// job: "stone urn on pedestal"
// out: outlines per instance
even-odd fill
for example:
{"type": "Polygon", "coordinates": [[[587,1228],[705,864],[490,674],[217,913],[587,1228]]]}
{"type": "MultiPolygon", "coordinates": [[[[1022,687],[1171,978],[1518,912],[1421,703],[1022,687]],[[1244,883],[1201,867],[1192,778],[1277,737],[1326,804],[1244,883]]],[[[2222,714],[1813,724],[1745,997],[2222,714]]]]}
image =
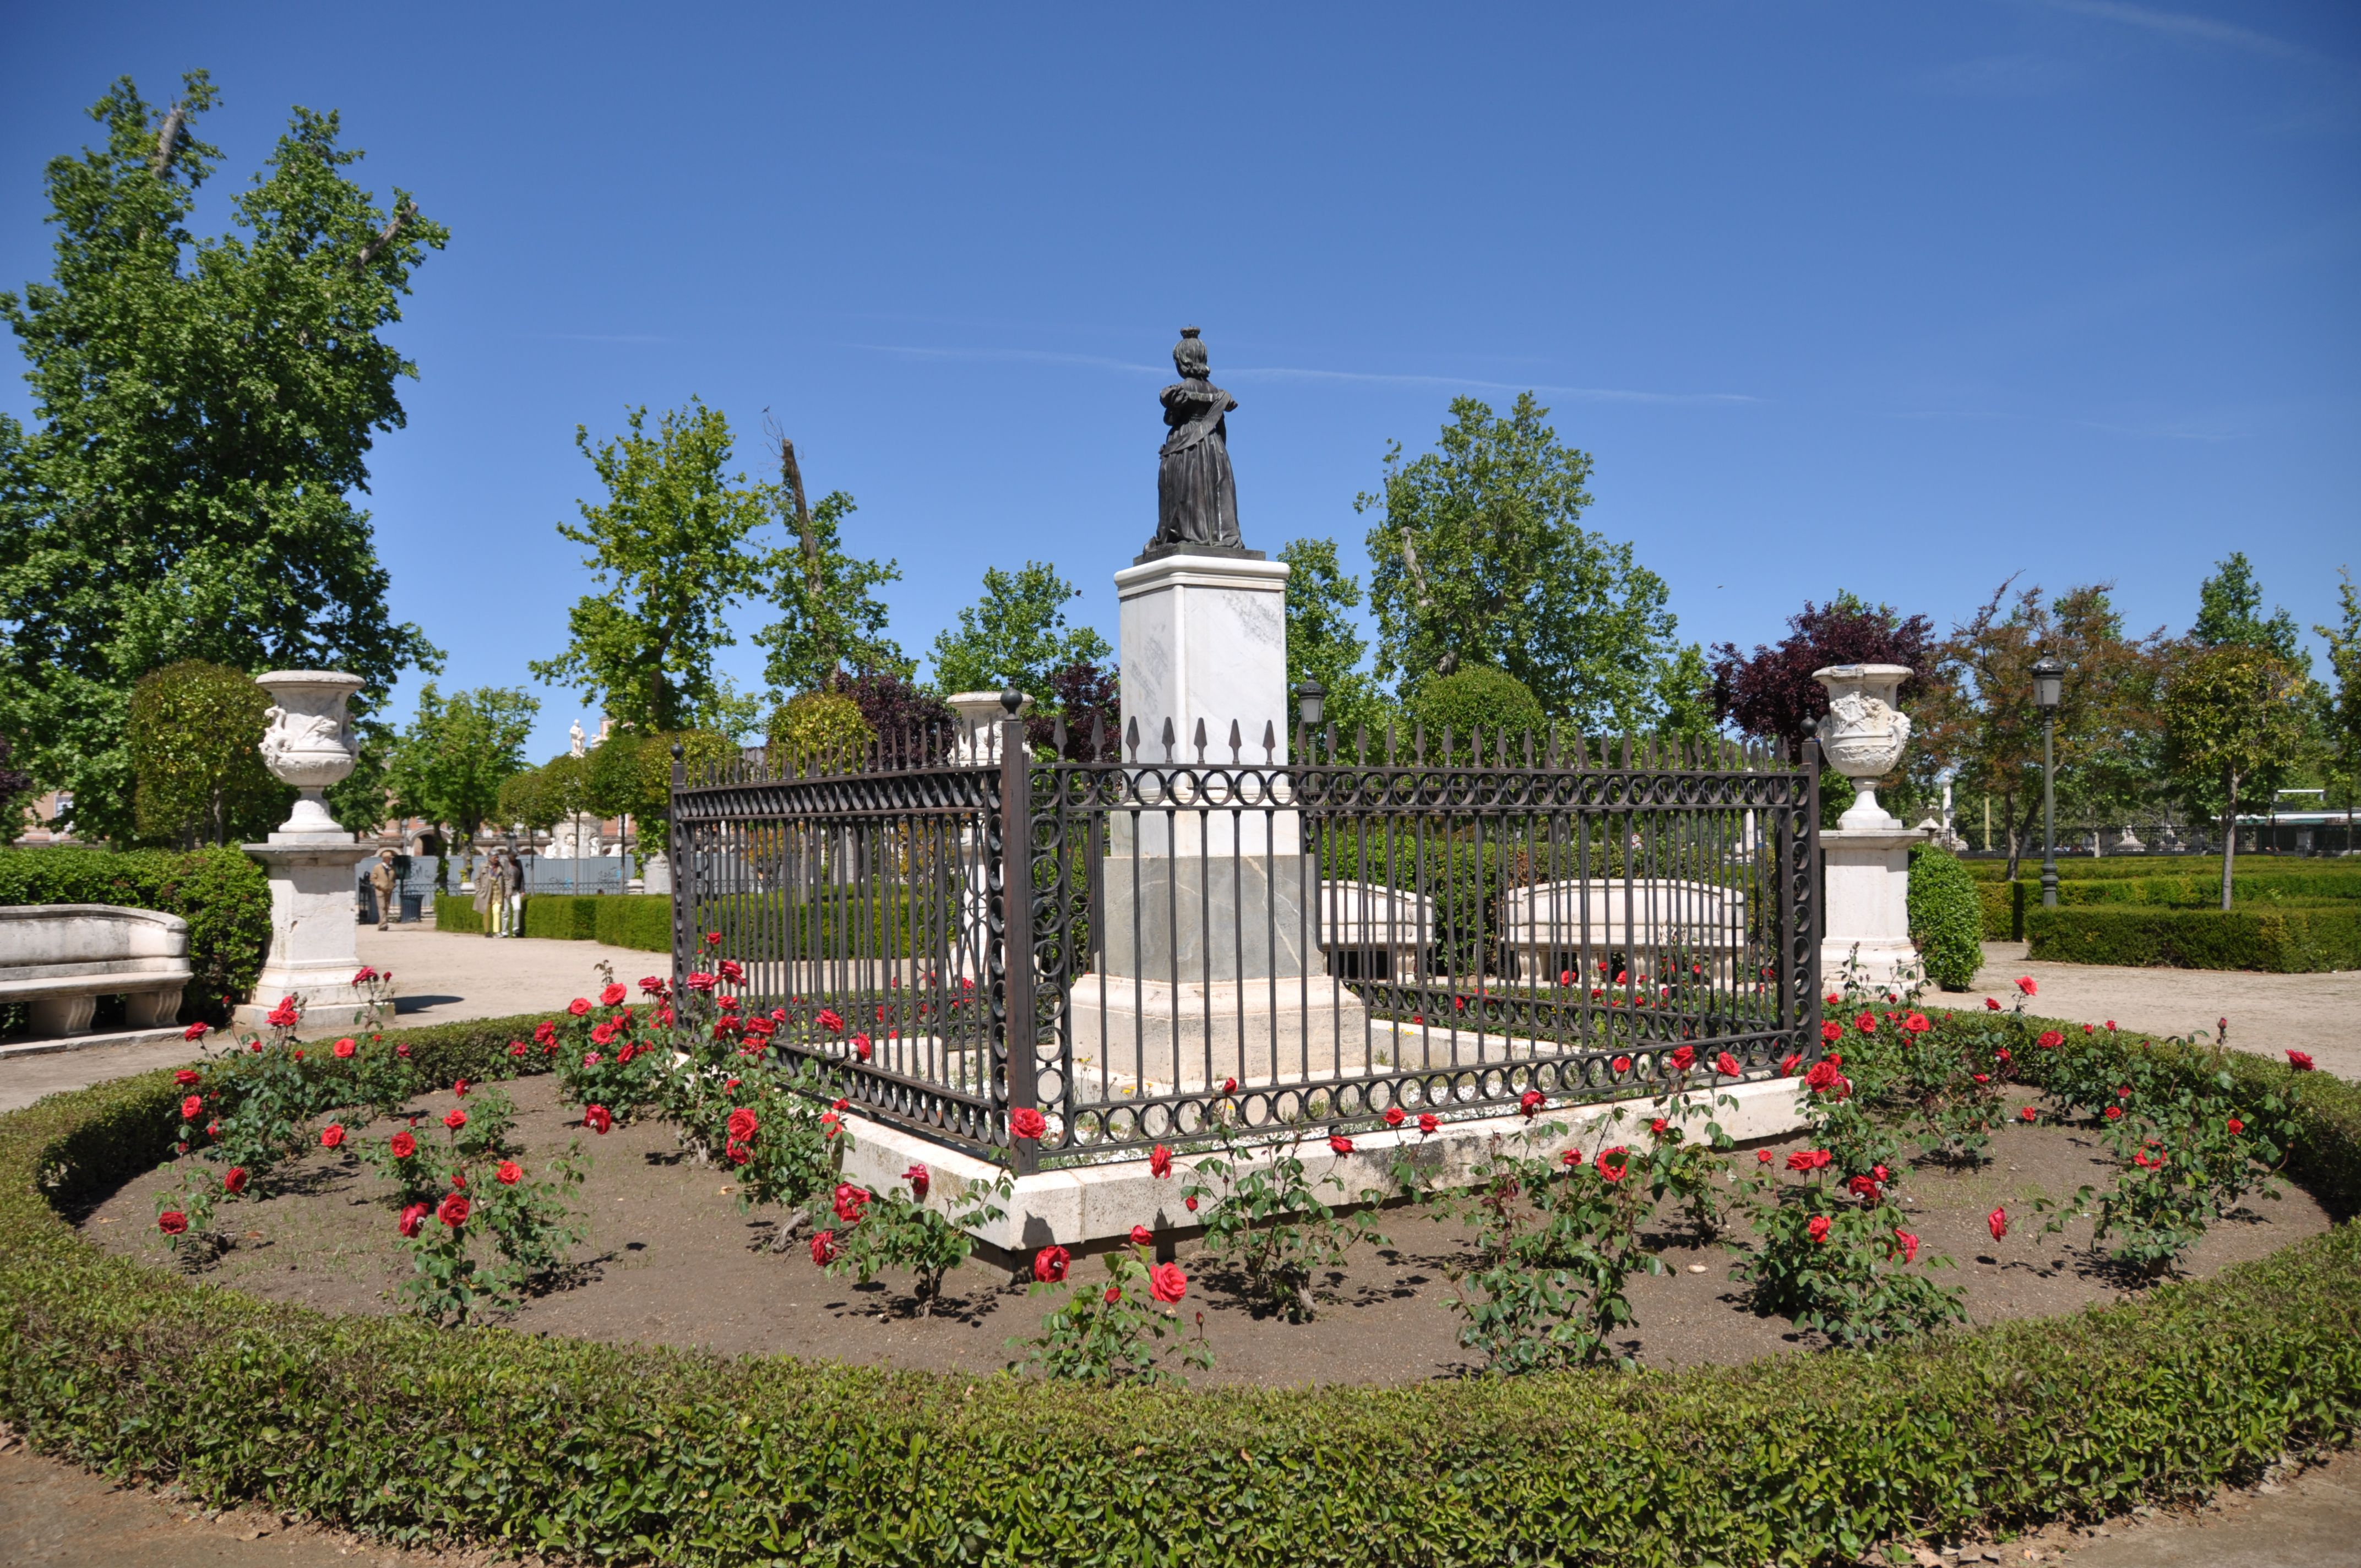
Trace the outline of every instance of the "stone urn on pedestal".
{"type": "Polygon", "coordinates": [[[1856,801],[1839,818],[1837,829],[1822,832],[1826,910],[1821,954],[1824,983],[1838,985],[1847,960],[1856,961],[1869,984],[1888,984],[1902,966],[1916,964],[1917,955],[1906,925],[1909,850],[1928,837],[1889,815],[1876,799],[1874,781],[1891,774],[1900,763],[1910,732],[1910,721],[1894,704],[1898,686],[1915,672],[1895,664],[1850,664],[1821,668],[1813,674],[1829,692],[1829,709],[1817,732],[1827,763],[1855,783],[1856,801]]]}
{"type": "Polygon", "coordinates": [[[268,771],[300,792],[291,817],[262,843],[243,846],[269,870],[272,898],[272,943],[251,1001],[236,1009],[239,1025],[260,1029],[283,999],[297,1002],[306,1035],[356,1027],[368,1016],[372,1001],[352,983],[357,970],[356,866],[375,852],[336,824],[324,801],[324,790],[350,775],[357,754],[345,703],[364,684],[358,676],[335,672],[281,671],[256,677],[273,698],[260,751],[268,771]]]}

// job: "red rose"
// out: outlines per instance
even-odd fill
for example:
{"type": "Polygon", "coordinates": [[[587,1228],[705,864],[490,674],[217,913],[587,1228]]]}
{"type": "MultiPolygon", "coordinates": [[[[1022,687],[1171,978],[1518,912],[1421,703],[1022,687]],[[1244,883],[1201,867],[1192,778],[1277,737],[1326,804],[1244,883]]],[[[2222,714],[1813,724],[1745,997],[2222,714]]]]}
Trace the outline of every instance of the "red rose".
{"type": "Polygon", "coordinates": [[[177,1070],[174,1076],[176,1084],[184,1088],[196,1083],[200,1080],[201,1075],[192,1069],[184,1069],[177,1070]]]}
{"type": "Polygon", "coordinates": [[[1975,1073],[1971,1075],[1972,1080],[1979,1084],[1984,1084],[1990,1081],[1989,1075],[1982,1073],[1975,1073]]]}
{"type": "Polygon", "coordinates": [[[584,1124],[602,1135],[611,1129],[613,1120],[610,1112],[602,1105],[592,1104],[586,1108],[584,1124]]]}
{"type": "Polygon", "coordinates": [[[520,1181],[523,1173],[520,1165],[511,1160],[503,1160],[496,1171],[496,1179],[501,1186],[513,1186],[520,1181]]]}
{"type": "Polygon", "coordinates": [[[1184,1206],[1190,1212],[1194,1212],[1198,1207],[1198,1201],[1194,1196],[1184,1198],[1184,1206]]]}
{"type": "Polygon", "coordinates": [[[400,1233],[406,1237],[417,1237],[424,1220],[433,1211],[429,1205],[422,1202],[409,1205],[402,1212],[399,1223],[400,1233]]]}
{"type": "Polygon", "coordinates": [[[1817,1244],[1825,1242],[1830,1228],[1830,1221],[1825,1216],[1816,1215],[1811,1217],[1807,1223],[1807,1233],[1814,1243],[1817,1244]]]}
{"type": "Polygon", "coordinates": [[[2037,994],[2037,985],[2031,977],[2021,977],[2015,982],[2023,994],[2029,996],[2037,994]]]}
{"type": "Polygon", "coordinates": [[[395,1049],[398,1057],[404,1059],[410,1058],[412,1053],[411,1045],[404,1042],[398,1044],[395,1049]]]}
{"type": "Polygon", "coordinates": [[[1911,1012],[1903,1021],[1901,1025],[1905,1030],[1914,1034],[1922,1034],[1929,1031],[1932,1026],[1930,1022],[1922,1013],[1911,1012]]]}
{"type": "Polygon", "coordinates": [[[1388,1128],[1398,1128],[1404,1124],[1407,1120],[1407,1114],[1400,1106],[1390,1106],[1384,1113],[1383,1119],[1388,1128]]]}
{"type": "Polygon", "coordinates": [[[825,1230],[815,1234],[809,1244],[809,1250],[812,1260],[816,1266],[824,1266],[832,1262],[837,1255],[836,1238],[833,1232],[825,1230]]]}
{"type": "Polygon", "coordinates": [[[587,1015],[591,1010],[591,1004],[587,998],[577,997],[568,1003],[567,1010],[570,1014],[577,1017],[587,1015]]]}
{"type": "Polygon", "coordinates": [[[600,1000],[602,1005],[612,1008],[625,1002],[629,994],[627,988],[620,982],[610,982],[602,991],[600,1000]]]}
{"type": "Polygon", "coordinates": [[[856,1033],[852,1038],[852,1044],[856,1056],[863,1061],[871,1059],[873,1049],[873,1044],[866,1033],[856,1033]]]}
{"type": "Polygon", "coordinates": [[[1631,1068],[1631,1058],[1627,1056],[1619,1056],[1611,1059],[1610,1065],[1611,1070],[1619,1076],[1628,1073],[1631,1068]]]}
{"type": "Polygon", "coordinates": [[[2025,1106],[2020,1109],[2020,1117],[2023,1122],[2033,1123],[2038,1120],[2038,1113],[2036,1108],[2031,1106],[2025,1106]]]}
{"type": "Polygon", "coordinates": [[[455,1095],[463,1099],[469,1091],[471,1085],[470,1081],[463,1077],[456,1080],[454,1087],[455,1095]]]}
{"type": "Polygon", "coordinates": [[[400,1159],[411,1158],[416,1151],[416,1140],[409,1131],[401,1131],[392,1135],[387,1146],[393,1157],[400,1159]]]}
{"type": "Polygon", "coordinates": [[[1561,1164],[1571,1169],[1583,1162],[1577,1149],[1568,1149],[1562,1152],[1560,1157],[1561,1164]]]}
{"type": "Polygon", "coordinates": [[[332,1047],[333,1055],[339,1059],[349,1059],[356,1054],[357,1047],[355,1041],[349,1037],[338,1039],[332,1047]]]}
{"type": "Polygon", "coordinates": [[[840,1183],[835,1189],[833,1196],[833,1210],[839,1219],[849,1224],[857,1224],[862,1218],[866,1203],[872,1200],[873,1195],[866,1190],[849,1183],[840,1183]]]}
{"type": "Polygon", "coordinates": [[[1867,1200],[1873,1201],[1881,1194],[1878,1180],[1869,1176],[1857,1175],[1848,1179],[1848,1188],[1855,1196],[1867,1200]]]}
{"type": "Polygon", "coordinates": [[[436,1211],[436,1217],[448,1227],[456,1231],[465,1224],[471,1213],[470,1201],[459,1193],[454,1192],[445,1196],[436,1211]]]}
{"type": "Polygon", "coordinates": [[[1774,1157],[1772,1150],[1766,1149],[1757,1149],[1756,1156],[1759,1163],[1765,1165],[1771,1164],[1774,1157]]]}
{"type": "Polygon", "coordinates": [[[1783,1076],[1793,1077],[1803,1059],[1799,1054],[1791,1054],[1782,1058],[1780,1070],[1783,1076]]]}
{"type": "Polygon", "coordinates": [[[158,1220],[159,1227],[164,1234],[176,1236],[185,1233],[188,1227],[187,1216],[184,1212],[175,1210],[169,1210],[159,1212],[158,1220]]]}
{"type": "Polygon", "coordinates": [[[1669,1059],[1669,1066],[1674,1072],[1686,1072],[1694,1065],[1696,1052],[1692,1047],[1685,1045],[1675,1049],[1669,1059]]]}
{"type": "Polygon", "coordinates": [[[2009,1223],[2004,1206],[1995,1208],[1987,1217],[1988,1228],[1995,1242],[2005,1237],[2009,1223]]]}
{"type": "Polygon", "coordinates": [[[1048,1129],[1047,1118],[1039,1110],[1028,1107],[1020,1107],[1011,1112],[1009,1120],[1011,1137],[1021,1139],[1038,1139],[1043,1136],[1048,1129]]]}
{"type": "Polygon", "coordinates": [[[201,1041],[208,1031],[208,1025],[203,1022],[195,1022],[187,1026],[183,1033],[183,1039],[187,1041],[201,1041]]]}
{"type": "Polygon", "coordinates": [[[1995,998],[1989,997],[1985,998],[1985,1005],[1988,1010],[1999,1010],[2000,1004],[1995,998]]]}
{"type": "Polygon", "coordinates": [[[1340,1135],[1334,1135],[1328,1140],[1329,1146],[1334,1153],[1339,1156],[1348,1155],[1353,1152],[1354,1145],[1349,1137],[1340,1135]]]}
{"type": "Polygon", "coordinates": [[[223,1183],[225,1190],[233,1194],[244,1193],[248,1181],[248,1172],[244,1167],[234,1167],[225,1173],[223,1183]]]}
{"type": "Polygon", "coordinates": [[[1833,1157],[1830,1151],[1807,1149],[1793,1152],[1787,1157],[1786,1165],[1791,1171],[1806,1173],[1823,1168],[1830,1163],[1833,1157]]]}
{"type": "Polygon", "coordinates": [[[1105,1288],[1103,1299],[1106,1304],[1111,1305],[1119,1302],[1122,1297],[1122,1291],[1119,1286],[1111,1284],[1105,1288]]]}
{"type": "Polygon", "coordinates": [[[1903,1260],[1905,1264],[1915,1262],[1916,1254],[1920,1243],[1920,1238],[1912,1233],[1896,1229],[1894,1234],[1902,1247],[1903,1260]]]}
{"type": "Polygon", "coordinates": [[[294,1003],[293,998],[284,998],[267,1016],[267,1021],[271,1026],[280,1028],[293,1028],[300,1021],[300,1013],[294,1003]]]}
{"type": "Polygon", "coordinates": [[[815,1025],[822,1030],[830,1033],[840,1033],[845,1026],[841,1017],[831,1009],[823,1009],[815,1016],[815,1025]]]}
{"type": "Polygon", "coordinates": [[[2286,1051],[2286,1055],[2292,1069],[2299,1071],[2311,1071],[2315,1070],[2313,1059],[2309,1054],[2299,1050],[2290,1049],[2286,1051]]]}
{"type": "Polygon", "coordinates": [[[1857,1015],[1853,1025],[1863,1034],[1873,1034],[1877,1025],[1877,1019],[1872,1013],[1865,1011],[1857,1015]]]}
{"type": "Polygon", "coordinates": [[[2114,1104],[2109,1104],[2104,1111],[2104,1117],[2110,1121],[2120,1119],[2123,1114],[2122,1106],[2114,1104]]]}
{"type": "Polygon", "coordinates": [[[321,1132],[320,1142],[323,1146],[333,1149],[340,1146],[345,1140],[346,1131],[340,1124],[331,1124],[321,1132]]]}
{"type": "Polygon", "coordinates": [[[1422,1135],[1432,1135],[1439,1126],[1439,1118],[1432,1113],[1422,1113],[1418,1118],[1418,1125],[1422,1135]]]}
{"type": "Polygon", "coordinates": [[[181,1107],[181,1119],[185,1122],[194,1123],[203,1113],[203,1102],[201,1096],[192,1095],[184,1099],[181,1107]]]}
{"type": "Polygon", "coordinates": [[[1652,1119],[1649,1129],[1652,1136],[1662,1137],[1669,1128],[1670,1124],[1666,1119],[1659,1117],[1652,1119]]]}
{"type": "Polygon", "coordinates": [[[1172,1151],[1167,1146],[1159,1144],[1152,1149],[1149,1158],[1149,1163],[1152,1176],[1159,1179],[1166,1178],[1170,1175],[1172,1167],[1172,1151]]]}
{"type": "Polygon", "coordinates": [[[357,971],[352,983],[356,986],[367,984],[378,978],[378,971],[369,966],[365,965],[357,971]]]}
{"type": "Polygon", "coordinates": [[[445,1125],[455,1132],[467,1124],[467,1117],[464,1111],[455,1106],[443,1119],[445,1125]]]}
{"type": "Polygon", "coordinates": [[[2226,1125],[2228,1133],[2235,1136],[2243,1135],[2245,1124],[2241,1119],[2235,1116],[2232,1116],[2227,1120],[2226,1125]]]}
{"type": "Polygon", "coordinates": [[[751,1140],[759,1127],[759,1120],[754,1111],[741,1107],[732,1111],[727,1120],[728,1135],[731,1140],[742,1142],[751,1140]]]}
{"type": "Polygon", "coordinates": [[[1529,1120],[1542,1108],[1544,1102],[1543,1096],[1537,1091],[1529,1089],[1521,1095],[1519,1102],[1520,1113],[1529,1120]]]}
{"type": "Polygon", "coordinates": [[[1719,1055],[1715,1063],[1715,1070],[1722,1076],[1729,1077],[1741,1076],[1743,1069],[1737,1058],[1731,1053],[1724,1052],[1719,1055]]]}
{"type": "Polygon", "coordinates": [[[738,961],[730,959],[723,959],[718,966],[720,976],[725,980],[734,983],[741,982],[744,976],[743,969],[738,961]]]}
{"type": "Polygon", "coordinates": [[[1144,1225],[1135,1224],[1130,1233],[1130,1239],[1134,1245],[1143,1246],[1151,1245],[1153,1240],[1152,1233],[1144,1225]]]}
{"type": "Polygon", "coordinates": [[[454,1173],[451,1178],[451,1181],[454,1188],[463,1190],[467,1186],[467,1176],[463,1173],[454,1173]]]}
{"type": "Polygon", "coordinates": [[[555,1025],[549,1021],[544,1021],[536,1026],[534,1033],[534,1042],[546,1046],[555,1042],[557,1033],[555,1025]]]}
{"type": "Polygon", "coordinates": [[[1622,1146],[1616,1146],[1600,1151],[1595,1161],[1595,1167],[1601,1178],[1611,1184],[1620,1182],[1628,1172],[1629,1153],[1622,1146]]]}
{"type": "Polygon", "coordinates": [[[1038,1281],[1050,1283],[1061,1282],[1066,1278],[1071,1257],[1068,1249],[1054,1244],[1040,1249],[1037,1254],[1033,1265],[1035,1277],[1038,1281]]]}
{"type": "Polygon", "coordinates": [[[2094,1034],[2094,1025],[2085,1023],[2081,1027],[2086,1036],[2094,1034]]]}
{"type": "Polygon", "coordinates": [[[1168,1304],[1177,1303],[1185,1296],[1187,1279],[1176,1263],[1165,1263],[1154,1266],[1149,1270],[1150,1289],[1155,1300],[1168,1304]]]}
{"type": "Polygon", "coordinates": [[[2059,1031],[2053,1029],[2044,1032],[2037,1039],[2037,1044],[2042,1048],[2053,1048],[2064,1043],[2064,1036],[2059,1031]]]}
{"type": "Polygon", "coordinates": [[[1237,1080],[1233,1077],[1225,1077],[1223,1085],[1222,1091],[1224,1095],[1235,1093],[1237,1087],[1237,1080]]]}

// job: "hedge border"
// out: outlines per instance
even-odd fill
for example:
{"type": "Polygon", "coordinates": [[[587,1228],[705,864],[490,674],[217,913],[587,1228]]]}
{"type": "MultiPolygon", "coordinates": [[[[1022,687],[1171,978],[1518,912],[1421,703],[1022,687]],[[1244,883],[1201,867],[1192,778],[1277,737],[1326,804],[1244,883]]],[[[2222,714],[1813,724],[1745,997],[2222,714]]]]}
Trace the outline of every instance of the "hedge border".
{"type": "Polygon", "coordinates": [[[2345,902],[2313,905],[2267,905],[2232,909],[2144,908],[2106,904],[2031,910],[2026,921],[2029,959],[2078,963],[2288,973],[2317,973],[2361,968],[2361,903],[2345,902]]]}
{"type": "MultiPolygon", "coordinates": [[[[2215,1277],[2059,1319],[1999,1324],[1883,1353],[1830,1352],[1723,1367],[1362,1388],[1104,1390],[541,1338],[499,1328],[451,1332],[265,1301],[99,1253],[52,1207],[148,1164],[137,1144],[164,1124],[175,1089],[163,1072],[51,1098],[0,1119],[0,1412],[41,1450],[126,1477],[174,1479],[208,1502],[255,1501],[396,1541],[454,1540],[566,1557],[694,1563],[1072,1564],[1850,1562],[1879,1541],[2018,1530],[2058,1516],[2093,1517],[2254,1479],[2284,1452],[2342,1445],[2361,1418],[2361,1232],[2349,1223],[2215,1277]]],[[[2310,1077],[2296,1165],[2335,1208],[2361,1198],[2361,1088],[2310,1077]]],[[[2003,1029],[2038,1077],[2037,1018],[1937,1013],[1938,1028],[2003,1029]]],[[[2230,1069],[2254,1089],[2285,1083],[2287,1068],[2234,1054],[2230,1069]]],[[[2164,1047],[2158,1058],[2201,1070],[2202,1055],[2164,1047]]],[[[445,1026],[492,1039],[514,1024],[445,1026]]]]}

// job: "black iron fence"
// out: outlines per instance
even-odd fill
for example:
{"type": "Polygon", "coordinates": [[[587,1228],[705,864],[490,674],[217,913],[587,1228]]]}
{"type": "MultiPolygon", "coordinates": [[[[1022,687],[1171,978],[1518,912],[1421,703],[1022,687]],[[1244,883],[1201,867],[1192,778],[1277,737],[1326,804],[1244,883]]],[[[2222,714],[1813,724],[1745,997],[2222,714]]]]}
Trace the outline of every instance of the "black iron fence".
{"type": "Polygon", "coordinates": [[[1200,1137],[1216,1113],[1254,1126],[1496,1113],[1531,1090],[1561,1102],[1653,1092],[1685,1047],[1706,1074],[1726,1057],[1747,1077],[1818,1050],[1817,767],[1722,741],[1691,745],[1533,735],[1292,737],[1292,762],[1277,734],[1176,734],[1070,737],[1030,750],[1013,721],[961,734],[914,734],[805,777],[744,759],[675,786],[675,966],[682,977],[737,966],[729,989],[749,1011],[777,1014],[779,1048],[831,1063],[862,1112],[971,1148],[1007,1151],[1019,1169],[1200,1137]],[[1010,1136],[1029,1111],[1043,1117],[1038,1139],[1010,1136]]]}

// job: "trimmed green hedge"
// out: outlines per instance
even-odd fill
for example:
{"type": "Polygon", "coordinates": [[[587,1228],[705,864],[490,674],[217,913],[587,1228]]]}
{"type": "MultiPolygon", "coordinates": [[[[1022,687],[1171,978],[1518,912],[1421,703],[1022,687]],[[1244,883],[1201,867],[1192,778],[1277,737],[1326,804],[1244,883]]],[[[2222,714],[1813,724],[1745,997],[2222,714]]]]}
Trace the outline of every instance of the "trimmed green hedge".
{"type": "Polygon", "coordinates": [[[600,900],[598,895],[567,894],[527,894],[523,905],[523,936],[574,940],[596,939],[596,904],[600,900]]]}
{"type": "MultiPolygon", "coordinates": [[[[2163,908],[2219,909],[2220,880],[2218,870],[2209,873],[2197,872],[2069,880],[2060,875],[2059,907],[2114,905],[2163,908]]],[[[2316,872],[2266,867],[2250,874],[2243,869],[2233,877],[2234,904],[2243,906],[2310,904],[2361,899],[2361,870],[2316,872]]],[[[1982,910],[1984,940],[2025,940],[2027,915],[2041,908],[2038,873],[2012,883],[1979,880],[1975,888],[1982,910]]]]}
{"type": "Polygon", "coordinates": [[[117,851],[94,848],[61,846],[38,849],[0,848],[0,906],[89,903],[155,910],[179,916],[189,922],[192,976],[179,1017],[222,1023],[228,1014],[224,999],[247,1000],[270,947],[270,898],[268,875],[257,862],[235,849],[117,851]]]}
{"type": "MultiPolygon", "coordinates": [[[[177,1091],[161,1072],[50,1099],[0,1120],[0,1412],[38,1449],[121,1475],[175,1479],[206,1501],[254,1500],[398,1541],[467,1539],[514,1552],[714,1564],[1374,1564],[1851,1563],[1871,1544],[2111,1513],[2255,1478],[2281,1453],[2342,1444],[2361,1422],[2361,1232],[2348,1224],[2213,1277],[2056,1320],[2006,1322],[1893,1350],[1786,1355],[1742,1366],[1444,1381],[1391,1388],[1115,1390],[618,1345],[488,1329],[441,1332],[401,1318],[337,1316],[201,1284],[95,1250],[56,1212],[152,1163],[177,1091]]],[[[2361,1200],[2361,1089],[2317,1074],[2306,1080],[2298,1163],[2334,1208],[2361,1200]]],[[[2037,1020],[1937,1013],[1938,1026],[2020,1030],[2019,1061],[2038,1073],[2037,1020]]],[[[2286,1068],[2234,1055],[2242,1080],[2283,1088],[2286,1068]]]]}
{"type": "Polygon", "coordinates": [[[2031,910],[2026,918],[2029,958],[2081,963],[2278,972],[2317,972],[2361,968],[2361,905],[2342,902],[2231,910],[2125,907],[2111,905],[2031,910]]]}
{"type": "Polygon", "coordinates": [[[1982,920],[1975,884],[1956,858],[1939,846],[1927,843],[1911,851],[1907,880],[1906,905],[1908,932],[1918,948],[1928,981],[1947,991],[1963,991],[1971,984],[1983,959],[1981,947],[1982,920]]]}
{"type": "Polygon", "coordinates": [[[484,916],[473,906],[472,894],[453,890],[438,893],[434,904],[434,929],[443,932],[481,935],[483,930],[484,916]]]}
{"type": "MultiPolygon", "coordinates": [[[[2218,851],[2196,855],[2089,856],[2070,854],[2061,850],[2058,866],[2061,882],[2096,881],[2190,875],[2210,880],[2218,890],[2220,858],[2218,851]]],[[[2361,879],[2361,857],[2300,856],[2241,850],[2235,860],[2234,876],[2318,876],[2361,879]]],[[[2005,858],[1993,857],[1963,861],[1979,882],[2005,882],[2005,858]]],[[[2040,858],[2037,844],[2019,864],[2019,878],[2037,881],[2040,858]]]]}
{"type": "MultiPolygon", "coordinates": [[[[611,946],[668,953],[671,948],[671,900],[668,895],[606,894],[528,894],[525,901],[523,935],[530,937],[596,941],[611,946]]],[[[480,934],[483,919],[472,906],[472,894],[450,894],[436,902],[437,930],[480,934]]]]}
{"type": "Polygon", "coordinates": [[[672,898],[666,894],[604,895],[594,900],[595,938],[605,945],[669,954],[672,945],[672,898]]]}

